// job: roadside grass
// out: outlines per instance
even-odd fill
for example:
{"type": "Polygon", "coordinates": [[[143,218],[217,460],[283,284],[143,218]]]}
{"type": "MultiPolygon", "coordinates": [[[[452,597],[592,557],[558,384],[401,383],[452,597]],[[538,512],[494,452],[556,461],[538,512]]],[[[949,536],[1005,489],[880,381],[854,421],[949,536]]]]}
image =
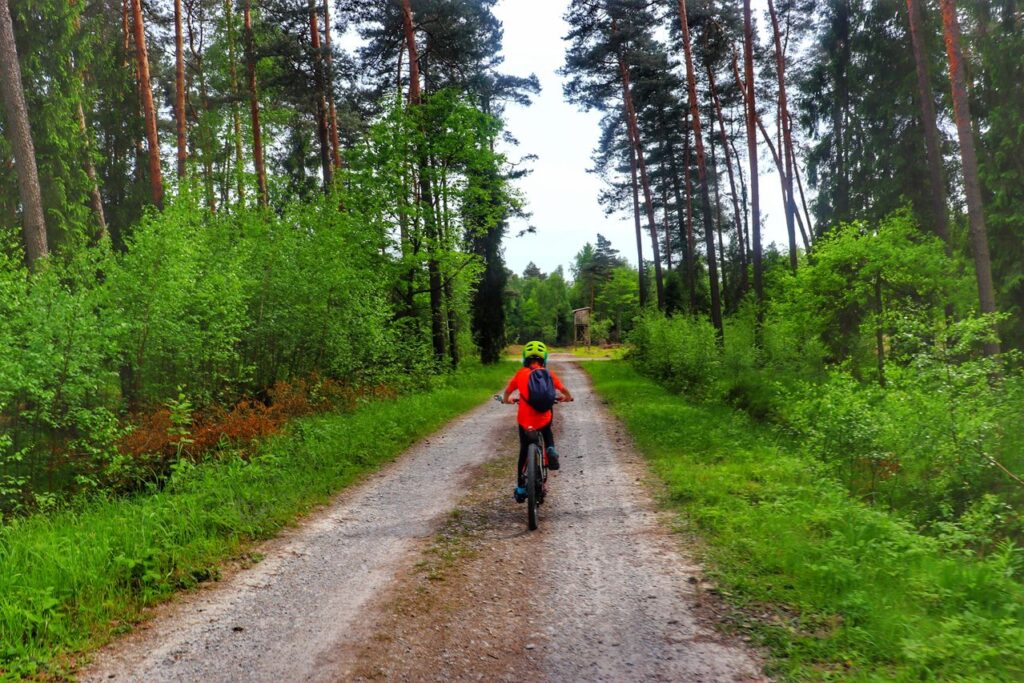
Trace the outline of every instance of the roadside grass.
{"type": "MultiPolygon", "coordinates": [[[[561,353],[570,354],[578,358],[584,359],[619,360],[624,358],[630,348],[622,344],[605,347],[598,345],[574,347],[570,346],[562,347],[549,346],[549,353],[561,353]]],[[[506,360],[521,361],[522,345],[516,345],[506,348],[506,360]]]]}
{"type": "Polygon", "coordinates": [[[76,656],[97,647],[143,618],[144,610],[178,591],[219,576],[219,565],[226,560],[259,561],[259,557],[247,551],[254,541],[265,539],[423,437],[499,390],[515,369],[505,363],[490,367],[473,366],[438,381],[431,390],[394,399],[369,401],[350,413],[327,414],[294,420],[282,434],[266,441],[248,461],[229,451],[197,465],[181,462],[164,488],[129,498],[94,500],[49,513],[14,519],[0,528],[0,680],[63,677],[74,667],[76,656]]]}
{"type": "Polygon", "coordinates": [[[726,405],[690,402],[640,375],[625,362],[583,364],[598,391],[632,434],[638,446],[667,486],[667,505],[681,513],[684,526],[701,538],[700,553],[723,598],[739,608],[739,626],[770,652],[769,673],[783,680],[925,681],[930,680],[999,681],[1024,680],[1024,587],[1017,581],[1024,570],[1020,551],[1008,544],[982,560],[943,551],[936,539],[921,534],[896,516],[856,501],[789,437],[726,405]]]}
{"type": "Polygon", "coordinates": [[[619,360],[623,359],[629,348],[623,345],[617,345],[605,347],[594,345],[589,347],[584,346],[578,347],[568,347],[564,351],[582,359],[600,359],[619,360]]]}

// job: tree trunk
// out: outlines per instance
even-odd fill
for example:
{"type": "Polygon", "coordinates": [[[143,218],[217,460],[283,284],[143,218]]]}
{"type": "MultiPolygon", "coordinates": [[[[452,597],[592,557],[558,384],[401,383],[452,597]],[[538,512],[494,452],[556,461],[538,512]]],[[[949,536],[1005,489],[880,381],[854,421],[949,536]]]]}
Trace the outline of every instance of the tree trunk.
{"type": "MultiPolygon", "coordinates": [[[[764,314],[763,259],[760,208],[760,196],[758,158],[756,142],[757,138],[756,127],[758,119],[757,114],[753,63],[754,59],[752,18],[751,13],[751,0],[743,0],[744,20],[744,59],[745,83],[741,83],[741,91],[745,94],[746,122],[750,184],[754,287],[757,304],[757,331],[755,338],[760,346],[760,330],[764,314]]],[[[739,73],[734,61],[737,80],[739,81],[739,73]]]]}
{"type": "Polygon", "coordinates": [[[877,366],[879,384],[882,388],[886,388],[883,316],[884,312],[882,294],[882,279],[880,273],[876,275],[874,285],[874,295],[877,319],[875,327],[877,366]]]}
{"type": "Polygon", "coordinates": [[[779,88],[779,125],[782,130],[784,165],[783,183],[785,211],[789,243],[790,268],[795,272],[798,264],[795,222],[796,205],[793,199],[792,140],[789,127],[786,123],[788,119],[788,108],[785,79],[785,57],[782,49],[781,36],[777,14],[772,0],[768,0],[768,5],[773,31],[776,61],[776,70],[779,88]]]}
{"type": "MultiPolygon", "coordinates": [[[[663,274],[660,253],[660,247],[651,191],[640,135],[636,112],[634,105],[628,67],[623,57],[619,53],[618,63],[628,124],[628,135],[635,150],[640,176],[640,183],[643,190],[645,210],[652,242],[652,256],[654,263],[658,309],[665,310],[663,274]]],[[[617,31],[617,24],[613,19],[612,26],[613,36],[617,31]]]]}
{"type": "MultiPolygon", "coordinates": [[[[811,253],[811,242],[808,235],[810,224],[810,219],[800,175],[799,169],[796,163],[795,156],[790,157],[793,174],[798,183],[801,200],[807,221],[808,230],[805,230],[805,223],[799,212],[793,213],[798,228],[807,254],[811,253]]],[[[759,116],[755,113],[755,121],[770,152],[778,173],[780,182],[780,188],[784,199],[786,195],[785,176],[785,170],[777,148],[759,116]]],[[[734,70],[737,86],[746,94],[746,88],[737,68],[734,63],[734,70]]]]}
{"type": "Polygon", "coordinates": [[[333,165],[327,119],[327,108],[325,96],[325,81],[316,0],[308,0],[309,18],[312,54],[312,62],[314,77],[314,90],[315,110],[323,180],[323,186],[325,193],[329,193],[333,180],[333,165]]]}
{"type": "Polygon", "coordinates": [[[666,261],[666,269],[670,274],[672,270],[672,248],[671,233],[669,225],[669,215],[668,188],[664,181],[662,184],[662,199],[663,213],[662,228],[664,233],[666,261]]]}
{"type": "MultiPolygon", "coordinates": [[[[996,308],[987,235],[972,127],[965,73],[960,42],[960,30],[956,12],[955,0],[941,0],[945,42],[948,59],[954,113],[960,145],[970,228],[972,249],[976,270],[981,312],[986,314],[995,312],[996,308]]],[[[985,343],[985,353],[991,355],[999,353],[999,342],[985,343]]]]}
{"type": "Polygon", "coordinates": [[[686,265],[688,285],[690,292],[690,310],[695,316],[698,310],[697,289],[697,262],[696,241],[693,226],[693,210],[691,168],[691,146],[690,142],[691,130],[689,119],[689,111],[687,110],[684,123],[685,127],[684,134],[684,167],[683,171],[686,197],[686,239],[688,261],[686,265]]]}
{"type": "Polygon", "coordinates": [[[850,189],[846,139],[849,116],[849,76],[848,72],[851,51],[850,40],[850,16],[852,11],[848,0],[839,0],[837,13],[836,42],[841,46],[836,84],[836,95],[833,110],[833,132],[836,148],[835,160],[837,181],[835,205],[836,218],[840,220],[848,220],[850,216],[850,189]]]}
{"type": "Polygon", "coordinates": [[[145,128],[148,148],[149,170],[152,202],[158,207],[162,207],[163,191],[159,143],[157,129],[157,120],[152,91],[141,4],[141,0],[132,0],[132,8],[134,27],[134,39],[140,92],[145,120],[145,128]]]}
{"type": "Polygon", "coordinates": [[[269,202],[260,120],[260,111],[256,72],[256,64],[251,17],[251,0],[246,0],[244,12],[244,24],[246,56],[250,103],[251,120],[253,139],[253,157],[258,189],[258,202],[261,207],[267,207],[269,202]]]}
{"type": "Polygon", "coordinates": [[[678,0],[687,75],[689,104],[697,156],[698,173],[703,211],[711,300],[711,316],[719,344],[724,344],[724,333],[717,261],[715,254],[715,249],[710,198],[708,185],[704,146],[702,135],[690,36],[686,6],[686,0],[678,0]]]}
{"type": "Polygon", "coordinates": [[[326,61],[326,93],[328,101],[329,128],[332,152],[332,158],[335,169],[341,168],[340,145],[336,109],[334,83],[332,39],[332,29],[329,8],[329,0],[323,0],[324,20],[325,26],[324,30],[326,61]]]}
{"type": "MultiPolygon", "coordinates": [[[[76,105],[76,111],[79,127],[85,146],[84,160],[82,165],[89,181],[89,191],[90,205],[98,227],[94,239],[97,244],[107,236],[105,213],[92,154],[93,139],[92,134],[88,126],[82,101],[84,94],[79,94],[76,105]]],[[[72,55],[72,68],[77,73],[80,83],[83,87],[88,76],[85,68],[78,65],[78,61],[72,55]]],[[[80,14],[76,14],[74,20],[74,27],[77,34],[81,32],[80,14]]],[[[70,0],[71,5],[75,5],[75,0],[70,0]]]]}
{"type": "Polygon", "coordinates": [[[707,69],[710,91],[718,122],[720,137],[731,193],[740,258],[741,274],[740,283],[737,292],[737,298],[742,299],[745,287],[746,271],[743,238],[743,218],[733,170],[728,138],[726,133],[724,118],[720,101],[716,89],[713,71],[709,63],[707,69]]]}
{"type": "Polygon", "coordinates": [[[454,289],[451,277],[444,283],[444,293],[447,313],[448,353],[450,362],[453,369],[457,368],[460,363],[460,355],[458,345],[458,323],[456,307],[454,297],[454,289]]]}
{"type": "Polygon", "coordinates": [[[940,140],[925,48],[920,5],[919,0],[906,0],[908,12],[910,33],[915,63],[929,176],[931,208],[935,231],[945,243],[947,255],[952,255],[952,250],[942,166],[943,162],[940,149],[940,140]]]}
{"type": "Polygon", "coordinates": [[[419,104],[421,100],[420,83],[420,70],[419,59],[416,46],[413,18],[411,7],[409,0],[402,0],[403,18],[403,24],[406,42],[410,63],[409,104],[419,104]]]}
{"type": "MultiPolygon", "coordinates": [[[[205,62],[202,50],[202,37],[200,37],[200,49],[196,47],[194,20],[195,4],[188,7],[187,27],[189,51],[192,58],[194,72],[199,84],[199,97],[203,112],[202,125],[197,125],[198,139],[193,141],[193,146],[199,148],[203,172],[203,181],[208,207],[211,212],[216,212],[217,206],[213,168],[215,154],[218,141],[213,128],[208,124],[210,112],[210,101],[205,69],[205,62]]],[[[193,106],[192,108],[193,118],[198,124],[201,119],[193,106]]],[[[184,89],[184,79],[180,86],[184,89]]]]}
{"type": "Polygon", "coordinates": [[[234,162],[239,204],[244,204],[245,195],[244,174],[244,163],[241,124],[241,118],[238,106],[240,97],[238,84],[235,36],[235,25],[233,15],[233,0],[225,0],[224,8],[227,31],[228,53],[230,83],[232,98],[232,116],[235,158],[234,162]]]}
{"type": "Polygon", "coordinates": [[[179,179],[185,178],[187,173],[187,152],[185,84],[185,75],[182,20],[182,0],[174,0],[175,44],[175,111],[177,142],[177,175],[179,179]]]}
{"type": "Polygon", "coordinates": [[[752,22],[751,13],[751,0],[744,0],[744,67],[746,82],[741,88],[745,95],[749,174],[750,178],[753,255],[753,271],[755,293],[757,304],[757,328],[756,340],[760,342],[760,330],[764,312],[763,261],[760,209],[758,157],[756,143],[756,125],[757,121],[756,100],[753,63],[754,59],[752,22]]]}
{"type": "Polygon", "coordinates": [[[669,170],[672,181],[672,190],[676,208],[676,214],[679,228],[680,246],[683,258],[682,257],[684,272],[688,267],[689,259],[687,255],[688,247],[687,238],[686,219],[679,175],[680,174],[673,149],[669,149],[669,170]]]}
{"type": "MultiPolygon", "coordinates": [[[[639,187],[636,148],[630,139],[629,149],[631,172],[631,180],[634,212],[634,219],[638,258],[639,297],[641,309],[647,305],[647,287],[643,254],[642,240],[641,213],[639,195],[639,187]]],[[[627,131],[629,130],[627,113],[627,131]]],[[[592,310],[594,305],[592,300],[591,305],[592,310]]]]}
{"type": "Polygon", "coordinates": [[[97,224],[97,231],[95,237],[97,243],[103,240],[107,234],[105,213],[96,170],[91,154],[92,150],[92,136],[87,124],[82,101],[77,102],[77,114],[80,131],[86,141],[86,149],[83,167],[89,181],[89,190],[90,206],[97,224]]]}
{"type": "Polygon", "coordinates": [[[11,15],[7,0],[0,0],[0,94],[3,100],[7,135],[11,145],[18,179],[19,195],[23,213],[23,235],[28,266],[32,267],[48,254],[47,235],[34,148],[24,95],[11,15]]]}
{"type": "Polygon", "coordinates": [[[729,291],[726,264],[726,255],[724,244],[722,227],[723,217],[720,194],[719,183],[720,174],[718,170],[714,136],[713,133],[710,138],[711,144],[711,167],[714,171],[714,180],[713,184],[715,219],[715,227],[718,240],[718,249],[722,290],[721,294],[723,310],[729,311],[729,291]]]}
{"type": "MultiPolygon", "coordinates": [[[[418,154],[421,192],[426,237],[428,244],[428,273],[431,319],[431,336],[435,359],[439,363],[443,363],[446,355],[446,341],[440,265],[436,257],[437,244],[439,236],[436,223],[430,161],[425,150],[420,150],[418,154]]],[[[409,0],[402,0],[404,30],[410,65],[410,77],[409,100],[410,106],[418,106],[421,102],[420,79],[420,64],[415,38],[413,16],[409,0]]]]}
{"type": "MultiPolygon", "coordinates": [[[[795,153],[795,149],[792,158],[794,176],[797,182],[797,190],[799,194],[804,217],[806,219],[807,231],[805,235],[803,222],[800,217],[800,212],[796,213],[797,220],[808,254],[811,252],[811,242],[808,235],[813,234],[813,226],[806,201],[806,196],[802,182],[799,166],[796,162],[795,153]]],[[[791,120],[788,125],[792,125],[791,120]]]]}

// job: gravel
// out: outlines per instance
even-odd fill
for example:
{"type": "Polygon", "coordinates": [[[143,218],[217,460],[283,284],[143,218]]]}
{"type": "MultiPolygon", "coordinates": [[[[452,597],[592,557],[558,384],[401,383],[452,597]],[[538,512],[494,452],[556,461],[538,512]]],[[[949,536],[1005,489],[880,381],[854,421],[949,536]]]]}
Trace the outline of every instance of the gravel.
{"type": "Polygon", "coordinates": [[[457,420],[293,530],[261,549],[266,559],[209,590],[200,591],[161,613],[146,629],[99,653],[83,681],[291,681],[362,680],[370,670],[380,680],[765,681],[758,654],[715,631],[708,610],[701,610],[703,571],[687,557],[652,501],[648,472],[624,431],[591,390],[588,378],[576,365],[561,362],[555,368],[577,401],[557,409],[555,428],[563,469],[552,474],[538,532],[525,531],[525,510],[511,501],[512,472],[482,476],[479,465],[514,448],[512,409],[490,402],[457,420]],[[448,569],[449,579],[438,583],[415,575],[430,540],[465,491],[481,520],[468,542],[474,550],[448,569]]]}

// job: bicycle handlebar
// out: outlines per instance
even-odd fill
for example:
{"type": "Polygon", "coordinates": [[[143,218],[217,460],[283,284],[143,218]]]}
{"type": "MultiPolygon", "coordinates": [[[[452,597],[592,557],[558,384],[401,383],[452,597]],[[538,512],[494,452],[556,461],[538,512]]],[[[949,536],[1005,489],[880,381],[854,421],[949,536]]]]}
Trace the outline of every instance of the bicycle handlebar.
{"type": "MultiPolygon", "coordinates": [[[[502,395],[496,393],[493,397],[494,400],[500,403],[504,403],[502,395]]],[[[563,403],[570,402],[569,400],[562,397],[556,397],[556,403],[563,403]]],[[[511,404],[518,404],[521,398],[517,397],[512,399],[511,404]]]]}

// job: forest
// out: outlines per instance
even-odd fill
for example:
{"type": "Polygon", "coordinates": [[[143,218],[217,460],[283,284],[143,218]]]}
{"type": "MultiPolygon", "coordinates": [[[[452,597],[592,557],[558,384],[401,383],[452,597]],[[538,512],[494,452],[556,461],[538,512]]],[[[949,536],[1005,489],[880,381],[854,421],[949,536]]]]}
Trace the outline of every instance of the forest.
{"type": "Polygon", "coordinates": [[[541,87],[536,75],[505,71],[496,0],[0,0],[0,448],[0,519],[5,525],[106,499],[160,490],[184,466],[276,433],[292,418],[428,390],[457,369],[499,363],[508,345],[539,337],[553,345],[573,342],[572,310],[591,308],[594,344],[625,344],[632,368],[688,400],[730,407],[802,444],[800,451],[854,500],[898,520],[946,554],[998,574],[1009,596],[998,626],[964,619],[944,625],[949,647],[969,647],[990,628],[1019,664],[1024,564],[1024,362],[1024,7],[1007,0],[703,0],[570,0],[562,75],[565,100],[602,118],[591,170],[602,179],[601,207],[634,221],[635,245],[614,244],[602,234],[563,257],[569,269],[512,271],[503,260],[512,219],[529,216],[529,202],[516,183],[530,171],[504,122],[509,106],[528,106],[541,87]],[[781,197],[787,240],[766,244],[762,199],[781,197]]]}

